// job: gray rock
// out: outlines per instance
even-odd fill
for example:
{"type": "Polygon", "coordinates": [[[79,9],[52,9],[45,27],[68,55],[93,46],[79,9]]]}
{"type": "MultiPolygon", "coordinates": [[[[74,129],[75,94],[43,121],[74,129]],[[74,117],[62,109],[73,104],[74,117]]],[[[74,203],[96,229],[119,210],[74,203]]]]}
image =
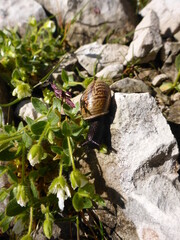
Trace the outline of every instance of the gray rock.
{"type": "Polygon", "coordinates": [[[59,68],[52,73],[53,80],[60,80],[61,83],[61,77],[62,69],[63,69],[69,74],[67,75],[71,75],[73,74],[74,76],[74,72],[72,72],[75,68],[77,61],[76,57],[69,53],[66,53],[63,57],[63,59],[59,66],[59,68]]]}
{"type": "Polygon", "coordinates": [[[178,153],[177,145],[174,137],[165,119],[158,108],[154,99],[148,93],[136,94],[129,94],[115,93],[115,97],[117,108],[113,122],[111,126],[112,144],[113,148],[117,151],[116,155],[112,152],[105,160],[105,155],[98,155],[98,159],[100,163],[106,183],[120,193],[122,191],[126,194],[130,194],[134,189],[139,179],[146,179],[147,177],[158,173],[166,175],[174,173],[175,169],[174,169],[178,153]]]}
{"type": "Polygon", "coordinates": [[[141,80],[139,80],[131,78],[126,78],[122,79],[113,83],[111,86],[111,90],[116,91],[114,92],[131,93],[140,93],[151,92],[150,88],[141,80]]]}
{"type": "Polygon", "coordinates": [[[171,101],[175,102],[176,101],[180,100],[180,92],[177,92],[173,94],[170,96],[171,101]]]}
{"type": "Polygon", "coordinates": [[[155,76],[152,82],[152,85],[155,86],[160,86],[161,85],[163,81],[168,79],[168,76],[165,74],[160,74],[156,76],[155,76]]]}
{"type": "Polygon", "coordinates": [[[103,69],[103,68],[107,67],[112,64],[116,64],[118,65],[120,70],[121,66],[121,65],[124,61],[126,53],[127,55],[128,48],[127,46],[118,44],[107,44],[103,45],[96,42],[94,42],[83,46],[78,49],[77,49],[75,53],[79,63],[81,64],[84,69],[86,69],[89,74],[93,75],[94,73],[94,69],[97,63],[97,73],[103,69]]]}
{"type": "Polygon", "coordinates": [[[178,72],[176,68],[174,63],[175,61],[176,56],[180,53],[180,42],[172,42],[166,41],[168,42],[165,42],[160,52],[160,56],[163,63],[164,63],[161,69],[167,76],[173,80],[176,78],[178,72]]]}
{"type": "Polygon", "coordinates": [[[20,117],[24,120],[26,120],[27,116],[28,117],[34,120],[35,119],[41,116],[41,114],[36,112],[36,111],[33,106],[31,101],[29,100],[24,100],[20,102],[17,106],[15,111],[16,115],[20,117]]]}
{"type": "Polygon", "coordinates": [[[173,122],[177,124],[180,124],[180,100],[177,101],[173,104],[170,106],[169,111],[168,118],[167,116],[168,121],[173,122]]]}
{"type": "Polygon", "coordinates": [[[162,61],[168,65],[173,64],[175,60],[175,58],[178,54],[179,52],[180,54],[180,42],[174,42],[168,41],[164,43],[162,48],[160,52],[160,56],[162,61]]]}
{"type": "Polygon", "coordinates": [[[25,35],[26,30],[25,28],[27,24],[30,17],[33,16],[35,17],[37,21],[39,21],[45,18],[46,16],[45,12],[40,4],[33,0],[27,0],[29,1],[23,0],[1,0],[0,3],[0,20],[1,18],[0,25],[0,29],[2,29],[5,27],[11,28],[16,27],[18,27],[18,29],[21,35],[25,35]]]}
{"type": "Polygon", "coordinates": [[[126,216],[131,218],[135,225],[140,239],[147,239],[168,240],[170,239],[177,240],[180,238],[180,234],[179,227],[180,221],[179,217],[180,213],[180,192],[175,187],[173,183],[168,177],[157,174],[152,176],[141,182],[138,186],[136,190],[132,193],[126,206],[125,212],[126,216]]]}
{"type": "Polygon", "coordinates": [[[167,36],[165,37],[171,36],[180,30],[180,17],[179,19],[180,11],[180,1],[178,0],[169,0],[163,0],[155,1],[157,0],[153,0],[148,4],[147,4],[145,8],[141,11],[142,16],[146,16],[147,13],[152,10],[156,12],[157,16],[159,17],[160,27],[161,34],[167,36]]]}
{"type": "Polygon", "coordinates": [[[133,41],[131,43],[129,47],[128,53],[126,57],[126,61],[123,63],[125,64],[130,61],[136,59],[140,59],[141,63],[145,63],[151,61],[155,59],[158,52],[162,46],[162,40],[159,31],[159,20],[155,12],[150,10],[147,14],[137,26],[135,30],[133,41]]]}
{"type": "Polygon", "coordinates": [[[179,43],[180,41],[180,31],[178,31],[175,35],[174,33],[174,37],[179,43]]]}
{"type": "MultiPolygon", "coordinates": [[[[101,177],[95,178],[95,182],[98,191],[106,191],[112,203],[122,206],[122,200],[125,206],[121,208],[117,208],[117,223],[121,223],[122,210],[127,219],[133,223],[135,227],[137,236],[133,238],[142,240],[147,239],[167,240],[172,239],[178,240],[180,237],[179,227],[180,221],[179,217],[180,211],[180,192],[175,186],[178,176],[177,172],[179,167],[177,160],[179,152],[177,144],[168,124],[159,109],[154,99],[148,93],[132,94],[115,93],[115,100],[117,108],[113,122],[111,126],[111,136],[112,150],[110,154],[106,155],[96,152],[96,159],[89,154],[89,161],[91,170],[96,172],[98,168],[101,177]]],[[[122,231],[117,225],[118,236],[122,236],[122,231]]],[[[128,234],[125,239],[132,239],[128,234]]],[[[98,176],[95,172],[93,176],[98,176]]]]}
{"type": "Polygon", "coordinates": [[[124,0],[123,1],[115,0],[98,0],[100,1],[92,0],[91,1],[85,0],[62,0],[35,0],[40,3],[51,13],[56,16],[58,24],[62,27],[62,24],[69,24],[74,17],[76,17],[74,23],[69,25],[70,26],[69,33],[67,37],[68,41],[78,46],[87,43],[94,41],[94,39],[98,39],[102,42],[107,35],[113,31],[114,31],[116,35],[121,36],[133,30],[136,22],[136,18],[131,4],[124,0]]]}
{"type": "Polygon", "coordinates": [[[105,67],[100,71],[96,74],[96,77],[105,78],[109,78],[114,79],[112,78],[117,77],[118,74],[123,72],[124,66],[123,68],[123,64],[117,63],[112,63],[105,67]]]}

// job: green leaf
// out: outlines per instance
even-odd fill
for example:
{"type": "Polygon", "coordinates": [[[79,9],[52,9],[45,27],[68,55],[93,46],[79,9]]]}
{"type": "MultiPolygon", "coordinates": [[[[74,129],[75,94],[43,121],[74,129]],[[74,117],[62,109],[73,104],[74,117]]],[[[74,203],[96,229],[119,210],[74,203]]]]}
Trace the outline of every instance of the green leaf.
{"type": "Polygon", "coordinates": [[[179,93],[180,91],[180,83],[176,85],[175,88],[179,93]]]}
{"type": "Polygon", "coordinates": [[[22,136],[23,143],[24,143],[26,148],[29,148],[32,144],[32,139],[25,131],[22,136]]]}
{"type": "Polygon", "coordinates": [[[31,125],[31,131],[36,135],[41,135],[43,131],[46,126],[47,122],[46,124],[46,121],[40,121],[31,125]]]}
{"type": "Polygon", "coordinates": [[[0,166],[0,177],[1,177],[9,170],[5,167],[7,166],[0,166]]]}
{"type": "Polygon", "coordinates": [[[17,131],[20,131],[24,126],[22,121],[21,121],[18,126],[17,131]]]}
{"type": "Polygon", "coordinates": [[[53,109],[57,109],[60,113],[61,111],[61,100],[55,97],[53,99],[53,109]]]}
{"type": "Polygon", "coordinates": [[[92,208],[93,204],[92,206],[92,202],[91,199],[87,198],[83,198],[83,209],[87,209],[92,208]]]}
{"type": "Polygon", "coordinates": [[[93,196],[95,192],[95,188],[93,184],[89,183],[86,184],[86,185],[81,188],[79,188],[78,192],[80,193],[78,194],[84,195],[88,195],[92,197],[93,196]]]}
{"type": "Polygon", "coordinates": [[[92,206],[92,201],[88,198],[83,197],[77,192],[76,192],[73,197],[72,202],[74,208],[77,212],[82,210],[83,209],[91,208],[92,206]]]}
{"type": "Polygon", "coordinates": [[[51,126],[56,126],[59,121],[59,116],[53,111],[51,111],[48,115],[47,117],[49,122],[50,122],[51,126]]]}
{"type": "Polygon", "coordinates": [[[45,221],[43,223],[43,230],[45,235],[49,240],[51,238],[52,234],[53,220],[52,216],[50,215],[52,214],[47,213],[45,221]]]}
{"type": "Polygon", "coordinates": [[[62,128],[62,134],[67,137],[67,136],[71,136],[72,132],[71,129],[71,125],[69,123],[69,121],[68,123],[65,119],[65,122],[64,120],[61,126],[62,128]]]}
{"type": "Polygon", "coordinates": [[[82,83],[84,88],[88,88],[86,87],[92,82],[93,78],[85,78],[85,79],[82,83]]]}
{"type": "Polygon", "coordinates": [[[160,89],[163,93],[170,92],[174,87],[174,86],[172,82],[164,82],[160,87],[160,89]]]}
{"type": "Polygon", "coordinates": [[[63,69],[62,70],[61,77],[63,82],[67,84],[69,80],[67,72],[63,69]]]}
{"type": "Polygon", "coordinates": [[[2,232],[6,232],[8,230],[9,226],[9,225],[13,219],[13,217],[5,216],[4,216],[0,222],[0,227],[2,231],[2,232]]]}
{"type": "Polygon", "coordinates": [[[77,193],[75,193],[73,197],[72,202],[74,208],[77,212],[82,210],[83,208],[83,198],[77,193]]]}
{"type": "Polygon", "coordinates": [[[11,182],[16,183],[18,182],[18,179],[15,173],[14,174],[14,169],[8,169],[8,177],[9,177],[11,182]]]}
{"type": "Polygon", "coordinates": [[[34,197],[37,198],[39,197],[39,194],[36,187],[34,182],[32,178],[30,178],[30,186],[34,197]]]}
{"type": "Polygon", "coordinates": [[[19,156],[20,156],[20,153],[22,152],[18,152],[17,154],[17,151],[13,151],[12,152],[11,147],[8,148],[0,152],[0,160],[3,161],[9,161],[13,160],[19,156]]]}
{"type": "Polygon", "coordinates": [[[6,208],[6,215],[12,217],[10,216],[15,216],[23,212],[27,209],[26,207],[22,207],[17,203],[16,199],[12,199],[8,204],[6,208]]]}
{"type": "Polygon", "coordinates": [[[31,100],[34,107],[37,112],[42,114],[46,114],[48,110],[46,105],[40,100],[38,98],[32,97],[31,100]]]}
{"type": "Polygon", "coordinates": [[[63,105],[63,109],[65,114],[71,118],[72,118],[72,119],[76,117],[76,116],[79,111],[80,107],[78,101],[73,109],[72,107],[71,107],[65,103],[63,105]]]}
{"type": "Polygon", "coordinates": [[[84,129],[80,126],[74,123],[71,124],[72,135],[75,137],[80,136],[78,135],[82,135],[81,134],[84,129]]]}
{"type": "Polygon", "coordinates": [[[23,236],[20,240],[33,240],[33,238],[28,234],[27,234],[23,236]]]}
{"type": "Polygon", "coordinates": [[[3,188],[1,188],[0,193],[0,202],[4,201],[4,199],[5,199],[9,196],[9,192],[8,194],[7,189],[3,188]]]}
{"type": "Polygon", "coordinates": [[[62,151],[61,158],[62,160],[64,165],[69,166],[71,166],[71,160],[69,156],[70,155],[67,155],[63,152],[62,151]]]}
{"type": "Polygon", "coordinates": [[[13,79],[17,80],[15,79],[20,80],[21,78],[21,76],[19,70],[16,68],[15,68],[12,74],[12,79],[15,80],[13,79]]]}
{"type": "Polygon", "coordinates": [[[175,65],[178,71],[180,71],[180,54],[178,54],[175,59],[175,65]]]}
{"type": "Polygon", "coordinates": [[[26,122],[30,127],[34,122],[34,120],[29,117],[26,117],[26,122]]]}
{"type": "Polygon", "coordinates": [[[61,147],[57,146],[51,146],[51,151],[55,153],[60,155],[61,154],[63,149],[61,147]]]}

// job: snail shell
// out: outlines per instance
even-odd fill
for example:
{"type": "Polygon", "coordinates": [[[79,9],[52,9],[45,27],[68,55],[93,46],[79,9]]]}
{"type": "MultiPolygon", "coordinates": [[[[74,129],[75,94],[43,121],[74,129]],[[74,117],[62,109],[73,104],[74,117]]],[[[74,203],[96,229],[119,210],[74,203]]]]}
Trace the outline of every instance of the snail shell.
{"type": "Polygon", "coordinates": [[[81,113],[83,117],[85,120],[89,120],[106,114],[109,112],[109,108],[111,100],[111,91],[109,86],[103,81],[99,79],[97,79],[90,83],[87,88],[84,92],[82,96],[80,101],[81,107],[81,113]]]}

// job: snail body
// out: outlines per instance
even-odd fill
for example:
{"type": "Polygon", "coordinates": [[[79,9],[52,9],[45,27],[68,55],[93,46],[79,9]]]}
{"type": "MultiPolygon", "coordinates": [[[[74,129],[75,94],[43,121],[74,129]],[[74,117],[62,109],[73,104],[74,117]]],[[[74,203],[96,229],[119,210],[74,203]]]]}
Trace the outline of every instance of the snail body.
{"type": "Polygon", "coordinates": [[[111,92],[110,88],[106,83],[99,79],[97,79],[90,83],[87,88],[84,92],[82,96],[80,101],[81,113],[84,120],[88,120],[90,123],[89,134],[88,132],[87,141],[83,144],[89,143],[96,144],[94,145],[99,146],[103,135],[105,122],[105,115],[109,113],[109,109],[111,101],[111,92]]]}

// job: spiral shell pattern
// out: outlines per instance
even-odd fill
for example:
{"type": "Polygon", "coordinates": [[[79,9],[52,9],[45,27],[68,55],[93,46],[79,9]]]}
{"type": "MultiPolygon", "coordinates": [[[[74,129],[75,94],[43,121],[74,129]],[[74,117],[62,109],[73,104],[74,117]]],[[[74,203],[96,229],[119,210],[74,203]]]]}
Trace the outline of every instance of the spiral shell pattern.
{"type": "Polygon", "coordinates": [[[111,91],[109,87],[106,83],[99,79],[97,79],[90,83],[87,88],[82,95],[80,103],[81,103],[81,113],[84,119],[86,120],[95,118],[106,114],[109,112],[109,108],[111,100],[111,91]]]}

